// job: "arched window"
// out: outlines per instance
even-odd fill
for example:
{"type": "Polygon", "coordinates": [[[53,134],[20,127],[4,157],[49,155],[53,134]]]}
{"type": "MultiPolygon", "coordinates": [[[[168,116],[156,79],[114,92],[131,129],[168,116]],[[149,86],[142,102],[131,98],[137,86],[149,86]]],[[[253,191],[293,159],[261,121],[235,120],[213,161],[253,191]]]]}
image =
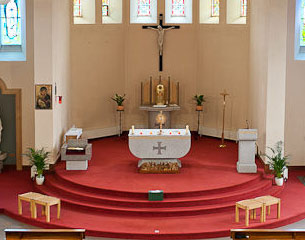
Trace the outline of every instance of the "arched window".
{"type": "Polygon", "coordinates": [[[25,22],[26,12],[25,8],[26,1],[22,0],[9,0],[7,4],[1,5],[0,6],[0,61],[26,61],[26,26],[25,22]]]}
{"type": "Polygon", "coordinates": [[[21,45],[22,43],[22,38],[20,10],[20,0],[10,0],[10,2],[9,3],[5,5],[1,5],[1,44],[2,46],[13,45],[21,45]]]}

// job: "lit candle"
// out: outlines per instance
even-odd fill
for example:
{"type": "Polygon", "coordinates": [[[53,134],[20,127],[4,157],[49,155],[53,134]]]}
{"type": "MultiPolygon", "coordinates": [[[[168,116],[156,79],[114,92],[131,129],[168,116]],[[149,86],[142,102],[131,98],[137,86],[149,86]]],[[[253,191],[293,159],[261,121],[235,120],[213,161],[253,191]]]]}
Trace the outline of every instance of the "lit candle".
{"type": "Polygon", "coordinates": [[[132,125],[132,134],[134,134],[134,129],[135,131],[134,126],[134,125],[132,125]]]}

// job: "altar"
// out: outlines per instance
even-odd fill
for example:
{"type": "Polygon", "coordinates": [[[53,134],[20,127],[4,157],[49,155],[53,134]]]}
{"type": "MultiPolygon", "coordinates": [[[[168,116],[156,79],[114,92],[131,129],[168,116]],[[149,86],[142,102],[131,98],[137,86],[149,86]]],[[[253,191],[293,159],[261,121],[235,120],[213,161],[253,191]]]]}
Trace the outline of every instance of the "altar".
{"type": "Polygon", "coordinates": [[[136,157],[141,159],[138,163],[138,167],[140,172],[154,173],[177,173],[181,167],[181,161],[178,159],[185,156],[189,152],[191,145],[191,134],[188,127],[185,129],[162,129],[164,130],[156,129],[130,129],[129,134],[129,148],[132,154],[136,157]]]}

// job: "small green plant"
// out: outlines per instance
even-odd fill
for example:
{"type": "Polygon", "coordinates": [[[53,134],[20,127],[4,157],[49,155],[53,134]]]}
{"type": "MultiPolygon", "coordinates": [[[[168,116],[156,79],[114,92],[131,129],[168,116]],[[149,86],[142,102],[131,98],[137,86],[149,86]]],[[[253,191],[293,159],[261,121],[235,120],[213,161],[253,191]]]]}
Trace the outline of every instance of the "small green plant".
{"type": "Polygon", "coordinates": [[[205,102],[204,95],[197,95],[197,94],[192,98],[197,102],[197,106],[202,106],[202,103],[205,102]]]}
{"type": "Polygon", "coordinates": [[[284,142],[280,141],[276,143],[274,148],[269,147],[269,148],[272,152],[273,153],[272,156],[270,156],[266,154],[265,155],[268,159],[269,160],[268,162],[273,170],[274,172],[274,176],[278,178],[281,178],[283,174],[284,169],[287,165],[288,163],[287,161],[289,157],[282,154],[283,144],[283,143],[284,142]]]}
{"type": "Polygon", "coordinates": [[[124,94],[123,96],[118,94],[115,94],[114,97],[111,97],[112,100],[116,102],[118,106],[123,106],[123,101],[124,103],[125,97],[127,95],[124,94]]]}
{"type": "Polygon", "coordinates": [[[28,150],[27,156],[29,159],[32,165],[36,166],[38,177],[41,177],[45,168],[46,168],[46,160],[48,157],[50,153],[45,151],[44,148],[38,150],[32,149],[34,148],[29,148],[28,150]]]}

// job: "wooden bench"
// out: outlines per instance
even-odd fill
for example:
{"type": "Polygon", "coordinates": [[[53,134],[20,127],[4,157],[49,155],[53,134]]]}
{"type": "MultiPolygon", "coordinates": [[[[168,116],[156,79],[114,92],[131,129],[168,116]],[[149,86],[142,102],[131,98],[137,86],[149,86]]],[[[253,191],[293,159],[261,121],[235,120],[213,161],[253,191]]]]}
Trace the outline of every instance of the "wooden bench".
{"type": "Polygon", "coordinates": [[[50,207],[54,205],[57,205],[57,219],[61,218],[60,217],[60,213],[61,203],[59,198],[53,197],[44,195],[38,198],[33,201],[33,218],[37,218],[37,208],[36,204],[42,205],[43,206],[43,210],[42,214],[46,216],[46,221],[49,222],[50,222],[50,207]]]}
{"type": "Polygon", "coordinates": [[[4,231],[6,236],[6,240],[11,240],[24,239],[28,240],[33,239],[33,240],[40,239],[48,240],[48,239],[52,240],[56,239],[75,240],[80,240],[85,239],[85,229],[5,229],[4,231]]]}
{"type": "Polygon", "coordinates": [[[37,218],[37,208],[36,204],[42,205],[42,215],[46,215],[46,221],[50,223],[50,207],[54,205],[57,205],[57,218],[59,219],[60,217],[61,203],[59,198],[49,196],[38,193],[32,192],[27,192],[29,193],[19,194],[18,197],[18,212],[21,216],[22,214],[22,201],[26,201],[30,203],[30,207],[31,215],[32,218],[37,218]]]}
{"type": "Polygon", "coordinates": [[[300,240],[304,240],[305,238],[305,229],[298,229],[284,230],[264,229],[232,229],[231,232],[231,237],[233,240],[238,239],[244,239],[255,240],[257,239],[262,240],[266,240],[270,239],[274,240],[283,239],[287,240],[291,239],[300,240]]]}
{"type": "Polygon", "coordinates": [[[256,217],[256,209],[261,209],[260,223],[264,221],[264,204],[253,199],[247,199],[249,200],[245,200],[237,202],[236,203],[235,211],[236,211],[235,221],[238,222],[239,222],[239,210],[240,208],[245,210],[245,225],[248,226],[249,226],[249,211],[251,214],[251,219],[255,219],[256,217]]]}
{"type": "Polygon", "coordinates": [[[38,199],[39,197],[43,196],[45,196],[39,193],[31,192],[27,192],[29,193],[19,194],[18,197],[18,212],[21,216],[22,214],[22,201],[25,201],[30,203],[30,208],[31,216],[33,219],[33,206],[34,200],[38,199]]]}
{"type": "Polygon", "coordinates": [[[277,217],[279,220],[280,216],[280,207],[281,203],[280,198],[278,198],[271,196],[261,196],[263,197],[258,197],[253,200],[255,200],[260,202],[264,204],[264,223],[266,220],[266,206],[268,209],[268,215],[270,215],[271,210],[271,206],[273,205],[277,205],[277,217]]]}

